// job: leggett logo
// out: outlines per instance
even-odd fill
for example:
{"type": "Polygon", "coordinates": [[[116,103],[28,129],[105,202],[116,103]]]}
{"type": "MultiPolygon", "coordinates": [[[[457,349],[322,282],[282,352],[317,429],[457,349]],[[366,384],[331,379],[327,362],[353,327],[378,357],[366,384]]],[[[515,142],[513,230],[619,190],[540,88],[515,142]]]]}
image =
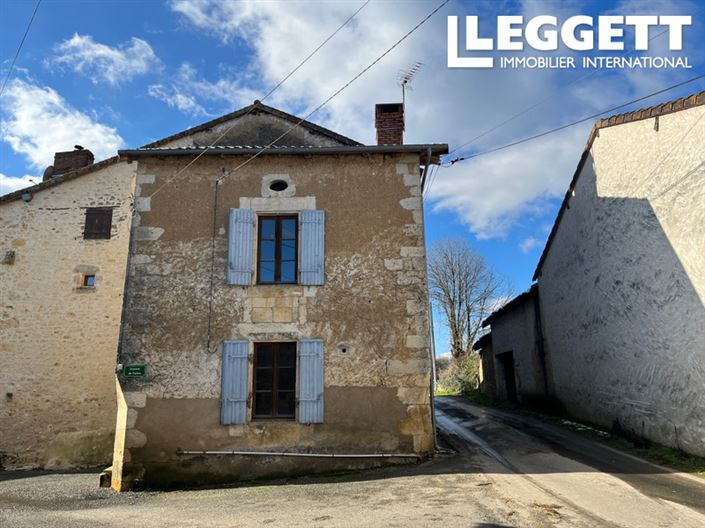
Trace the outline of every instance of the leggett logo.
{"type": "MultiPolygon", "coordinates": [[[[480,36],[478,16],[465,16],[465,50],[469,52],[508,51],[524,51],[525,45],[542,53],[559,50],[559,42],[572,51],[621,51],[625,49],[625,28],[630,26],[633,30],[633,49],[637,51],[649,51],[651,28],[667,28],[670,51],[682,51],[684,28],[692,23],[692,16],[597,16],[597,28],[593,16],[577,15],[568,18],[560,24],[556,16],[540,15],[525,21],[523,16],[498,16],[496,23],[496,39],[480,36]]],[[[572,55],[562,56],[549,55],[529,56],[523,54],[500,56],[500,68],[576,68],[576,59],[582,59],[582,68],[691,68],[687,56],[589,56],[577,57],[572,55]]],[[[493,68],[495,64],[494,58],[490,56],[459,56],[459,25],[458,16],[448,16],[447,36],[448,44],[448,68],[493,68]]]]}

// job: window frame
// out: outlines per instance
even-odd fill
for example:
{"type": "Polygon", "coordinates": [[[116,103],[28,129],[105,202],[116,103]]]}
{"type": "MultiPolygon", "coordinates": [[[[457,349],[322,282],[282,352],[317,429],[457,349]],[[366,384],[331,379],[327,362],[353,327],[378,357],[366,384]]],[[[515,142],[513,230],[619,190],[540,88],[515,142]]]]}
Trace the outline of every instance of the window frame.
{"type": "Polygon", "coordinates": [[[111,239],[113,207],[90,207],[85,209],[85,213],[83,235],[83,240],[107,240],[111,239]],[[95,230],[89,231],[89,219],[91,216],[101,218],[101,220],[107,218],[107,220],[102,221],[108,224],[103,226],[103,230],[95,230]]]}
{"type": "Polygon", "coordinates": [[[251,421],[273,420],[280,421],[297,421],[297,416],[298,398],[297,394],[298,380],[298,343],[294,341],[282,341],[278,342],[253,342],[252,394],[251,421]],[[294,389],[287,389],[281,392],[292,392],[294,400],[294,408],[292,414],[279,415],[277,408],[277,397],[279,392],[279,350],[282,345],[288,345],[293,347],[294,355],[294,363],[292,368],[294,369],[294,389]],[[269,390],[261,390],[258,392],[267,392],[271,394],[271,414],[257,414],[257,374],[258,368],[272,368],[272,388],[269,390]],[[272,347],[272,367],[258,367],[258,349],[264,345],[272,347]]]}
{"type": "Polygon", "coordinates": [[[299,236],[300,220],[298,214],[268,214],[264,215],[257,215],[257,238],[256,242],[257,246],[256,257],[256,285],[294,285],[298,284],[299,258],[299,236]],[[276,220],[275,227],[275,236],[274,277],[274,281],[268,282],[262,281],[260,272],[261,268],[260,264],[262,256],[262,234],[263,220],[272,220],[276,220]],[[294,275],[292,281],[281,281],[281,270],[282,260],[281,256],[282,236],[282,224],[283,220],[294,220],[295,224],[295,246],[294,275]]]}

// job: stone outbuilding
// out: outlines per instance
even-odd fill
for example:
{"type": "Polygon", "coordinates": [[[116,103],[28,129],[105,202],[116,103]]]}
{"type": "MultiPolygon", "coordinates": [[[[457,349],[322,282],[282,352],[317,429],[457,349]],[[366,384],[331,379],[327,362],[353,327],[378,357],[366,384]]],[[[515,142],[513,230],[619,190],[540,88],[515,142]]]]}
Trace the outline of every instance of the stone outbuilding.
{"type": "Polygon", "coordinates": [[[42,183],[0,197],[0,468],[37,468],[58,469],[109,464],[112,456],[116,408],[115,367],[130,230],[132,187],[135,167],[113,158],[95,164],[89,150],[77,148],[73,151],[56,153],[54,165],[48,168],[42,183]]]}
{"type": "Polygon", "coordinates": [[[367,146],[257,102],[252,106],[139,149],[120,151],[120,158],[136,170],[135,204],[119,355],[117,428],[113,467],[113,488],[121,490],[137,485],[152,487],[225,482],[256,477],[404,462],[429,454],[434,446],[430,398],[431,368],[422,194],[422,181],[430,166],[449,150],[445,144],[404,145],[402,104],[378,105],[376,115],[385,128],[378,145],[367,146]]]}
{"type": "Polygon", "coordinates": [[[499,397],[509,384],[498,378],[513,369],[518,398],[535,393],[558,399],[568,412],[580,419],[695,454],[705,454],[705,267],[705,92],[599,121],[594,125],[534,275],[535,286],[486,320],[491,328],[491,352],[496,359],[511,351],[513,361],[492,373],[499,397]],[[545,386],[539,379],[545,365],[545,386]]]}

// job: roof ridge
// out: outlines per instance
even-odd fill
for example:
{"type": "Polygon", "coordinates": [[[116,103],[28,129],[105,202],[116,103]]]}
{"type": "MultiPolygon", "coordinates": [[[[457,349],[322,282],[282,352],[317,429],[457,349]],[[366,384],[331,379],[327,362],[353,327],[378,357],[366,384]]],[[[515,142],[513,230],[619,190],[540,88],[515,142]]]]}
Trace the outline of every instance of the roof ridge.
{"type": "Polygon", "coordinates": [[[629,123],[660,116],[695,107],[705,105],[705,91],[701,91],[682,97],[651,106],[598,119],[592,129],[584,150],[589,150],[599,129],[629,123]]]}
{"type": "Polygon", "coordinates": [[[326,128],[273,107],[263,104],[260,100],[255,100],[252,104],[229,113],[184,130],[150,143],[144,145],[139,148],[151,148],[160,146],[168,142],[176,140],[201,131],[210,129],[220,124],[254,112],[261,111],[302,126],[311,130],[319,133],[346,145],[354,146],[361,145],[359,142],[326,128]]]}
{"type": "Polygon", "coordinates": [[[19,189],[1,196],[0,197],[0,203],[12,201],[21,197],[26,192],[34,193],[63,182],[67,181],[120,162],[119,156],[114,156],[100,161],[91,165],[83,167],[55,176],[31,186],[19,189]]]}

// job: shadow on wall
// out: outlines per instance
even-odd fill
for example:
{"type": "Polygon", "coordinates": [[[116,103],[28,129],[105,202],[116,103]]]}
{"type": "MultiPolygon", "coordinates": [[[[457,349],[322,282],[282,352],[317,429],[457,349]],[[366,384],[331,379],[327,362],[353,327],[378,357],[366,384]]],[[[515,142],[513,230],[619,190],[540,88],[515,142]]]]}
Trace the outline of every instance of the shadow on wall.
{"type": "MultiPolygon", "coordinates": [[[[564,216],[539,280],[539,286],[545,341],[547,346],[551,392],[564,403],[570,413],[595,423],[616,428],[634,437],[641,437],[701,455],[705,454],[702,438],[705,434],[705,321],[705,308],[649,199],[597,196],[594,160],[589,154],[576,187],[576,194],[564,216]]],[[[705,172],[702,165],[677,179],[678,187],[674,184],[654,196],[654,203],[671,198],[670,206],[661,208],[661,215],[680,250],[689,259],[696,259],[697,236],[688,202],[697,205],[696,175],[705,172]],[[692,192],[686,192],[687,178],[692,178],[692,192]],[[669,193],[678,193],[676,201],[669,193]]]]}

